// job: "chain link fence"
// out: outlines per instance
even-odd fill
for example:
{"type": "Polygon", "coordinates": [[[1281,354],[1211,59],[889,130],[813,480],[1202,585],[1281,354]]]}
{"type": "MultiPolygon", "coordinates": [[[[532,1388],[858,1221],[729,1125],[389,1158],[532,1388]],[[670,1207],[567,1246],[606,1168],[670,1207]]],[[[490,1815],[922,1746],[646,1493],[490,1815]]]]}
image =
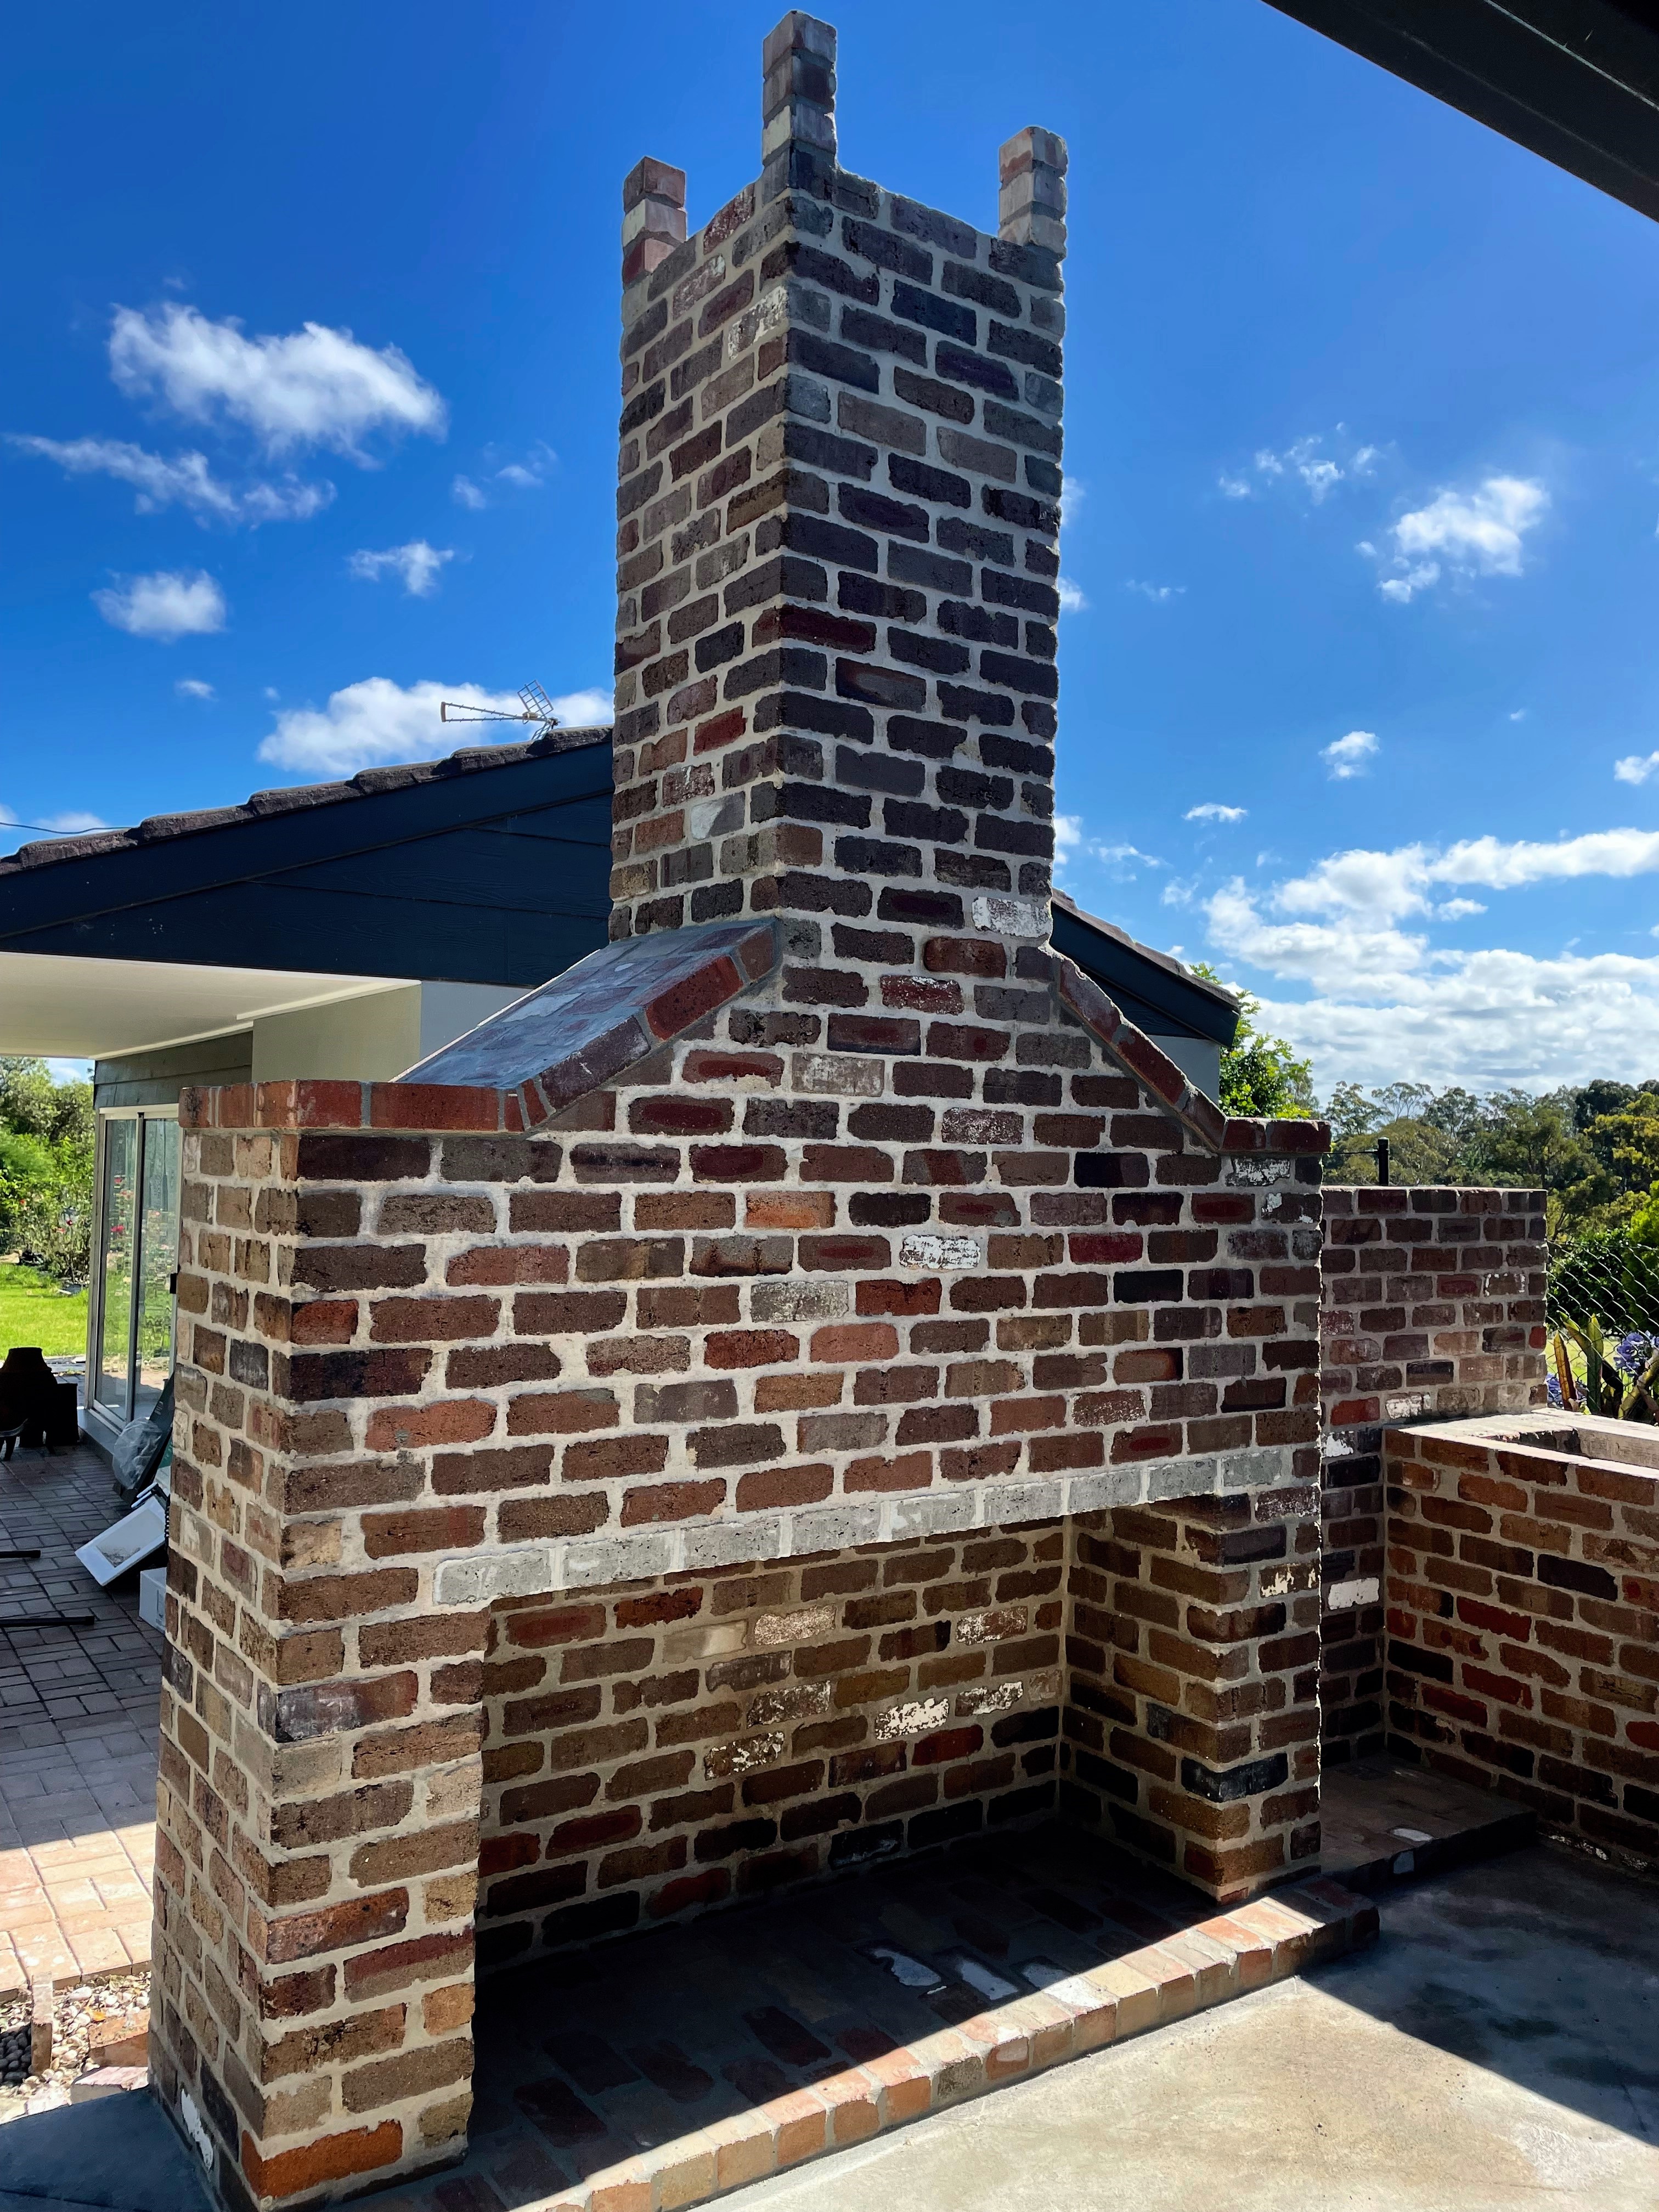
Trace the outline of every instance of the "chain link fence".
{"type": "Polygon", "coordinates": [[[1549,1245],[1546,1313],[1548,1334],[1549,1404],[1595,1414],[1659,1424],[1659,1245],[1616,1230],[1554,1237],[1549,1245]]]}

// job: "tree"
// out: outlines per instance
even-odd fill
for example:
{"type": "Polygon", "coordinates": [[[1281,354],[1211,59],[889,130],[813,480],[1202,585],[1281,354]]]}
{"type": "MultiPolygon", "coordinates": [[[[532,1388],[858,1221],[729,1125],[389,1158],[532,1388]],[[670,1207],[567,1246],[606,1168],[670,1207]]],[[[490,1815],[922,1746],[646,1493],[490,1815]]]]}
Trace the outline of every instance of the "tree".
{"type": "MultiPolygon", "coordinates": [[[[1298,1059],[1288,1041],[1268,1034],[1256,1024],[1261,1006],[1254,995],[1227,985],[1239,1006],[1238,1024],[1233,1042],[1222,1052],[1220,1107],[1229,1115],[1291,1119],[1314,1118],[1317,1111],[1309,1060],[1298,1059]]],[[[1194,963],[1194,972],[1213,983],[1222,981],[1208,963],[1194,963]]]]}
{"type": "Polygon", "coordinates": [[[0,1056],[0,1249],[22,1249],[59,1276],[84,1276],[88,1261],[95,1123],[91,1086],[83,1081],[57,1085],[45,1062],[40,1059],[0,1056]]]}
{"type": "Polygon", "coordinates": [[[1560,1191],[1582,1182],[1595,1169],[1594,1154],[1573,1126],[1571,1091],[1559,1091],[1538,1097],[1513,1087],[1488,1096],[1484,1119],[1464,1149],[1462,1164],[1470,1182],[1560,1191]]]}

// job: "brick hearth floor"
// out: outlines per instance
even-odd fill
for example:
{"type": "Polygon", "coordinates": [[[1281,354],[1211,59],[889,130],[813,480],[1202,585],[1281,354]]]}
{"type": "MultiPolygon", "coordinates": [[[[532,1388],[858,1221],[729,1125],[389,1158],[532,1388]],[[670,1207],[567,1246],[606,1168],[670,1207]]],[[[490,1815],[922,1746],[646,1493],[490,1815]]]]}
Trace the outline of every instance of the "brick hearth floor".
{"type": "Polygon", "coordinates": [[[519,1968],[484,1982],[479,1993],[471,2146],[465,2163],[442,2176],[365,2199],[378,2212],[641,2212],[688,2204],[1225,1999],[1372,1938],[1376,1907],[1325,1881],[1279,1893],[1230,1913],[1075,1832],[1054,1827],[988,1841],[519,1968]]]}
{"type": "Polygon", "coordinates": [[[40,1544],[39,1562],[0,1562],[0,1994],[49,1973],[58,1984],[149,1962],[158,1710],[163,1639],[137,1620],[137,1574],[124,1577],[117,1592],[100,1592],[72,1554],[118,1516],[107,1463],[90,1446],[51,1455],[23,1447],[0,1466],[0,1548],[40,1544]],[[90,1629],[6,1630],[8,1618],[53,1606],[94,1613],[90,1629]]]}

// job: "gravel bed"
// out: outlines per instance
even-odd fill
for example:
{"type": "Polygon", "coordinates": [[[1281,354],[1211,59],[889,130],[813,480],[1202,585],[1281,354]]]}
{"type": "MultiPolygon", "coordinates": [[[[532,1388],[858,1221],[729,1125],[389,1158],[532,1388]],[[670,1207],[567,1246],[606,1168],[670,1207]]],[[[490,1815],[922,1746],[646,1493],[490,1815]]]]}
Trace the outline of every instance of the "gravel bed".
{"type": "Polygon", "coordinates": [[[147,1969],[99,1979],[58,1992],[55,1999],[52,2063],[43,2075],[30,2074],[31,2014],[27,1996],[0,2002],[0,2124],[68,2101],[70,2084],[88,2067],[88,2033],[95,2022],[149,2006],[150,1975],[147,1969]]]}

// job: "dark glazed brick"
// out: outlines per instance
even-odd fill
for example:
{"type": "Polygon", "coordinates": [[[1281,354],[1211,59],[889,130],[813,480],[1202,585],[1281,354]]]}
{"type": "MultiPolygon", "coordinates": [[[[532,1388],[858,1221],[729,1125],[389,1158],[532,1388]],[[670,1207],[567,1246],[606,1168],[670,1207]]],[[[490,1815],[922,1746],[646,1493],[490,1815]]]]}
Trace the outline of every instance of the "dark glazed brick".
{"type": "Polygon", "coordinates": [[[1182,1759],[1181,1784],[1190,1794],[1213,1803],[1228,1803],[1281,1786],[1288,1778],[1288,1759],[1280,1752],[1224,1770],[1215,1770],[1190,1757],[1182,1759]]]}
{"type": "MultiPolygon", "coordinates": [[[[842,336],[854,343],[890,354],[897,354],[918,364],[925,364],[927,343],[921,331],[892,322],[862,309],[848,307],[842,313],[842,336]]],[[[842,380],[858,383],[861,388],[873,392],[879,389],[878,374],[874,382],[848,376],[842,380]]],[[[836,353],[845,352],[847,348],[834,348],[836,353]]]]}
{"type": "Polygon", "coordinates": [[[431,1140],[422,1138],[336,1135],[302,1131],[298,1140],[296,1173],[298,1179],[361,1182],[424,1179],[429,1174],[432,1152],[431,1140]]]}
{"type": "Polygon", "coordinates": [[[894,390],[896,397],[955,422],[964,424],[973,422],[976,402],[967,393],[898,368],[894,373],[894,390]]]}
{"type": "Polygon", "coordinates": [[[975,343],[977,337],[977,318],[973,310],[902,282],[894,283],[891,301],[893,313],[909,322],[920,324],[970,346],[975,343]]]}
{"type": "Polygon", "coordinates": [[[848,251],[914,281],[930,286],[933,281],[933,257],[879,227],[847,217],[842,222],[842,239],[848,251]]]}
{"type": "Polygon", "coordinates": [[[1021,390],[1012,374],[1000,363],[966,352],[942,339],[936,345],[933,365],[939,375],[961,384],[971,386],[1005,399],[1018,400],[1021,390]]]}

